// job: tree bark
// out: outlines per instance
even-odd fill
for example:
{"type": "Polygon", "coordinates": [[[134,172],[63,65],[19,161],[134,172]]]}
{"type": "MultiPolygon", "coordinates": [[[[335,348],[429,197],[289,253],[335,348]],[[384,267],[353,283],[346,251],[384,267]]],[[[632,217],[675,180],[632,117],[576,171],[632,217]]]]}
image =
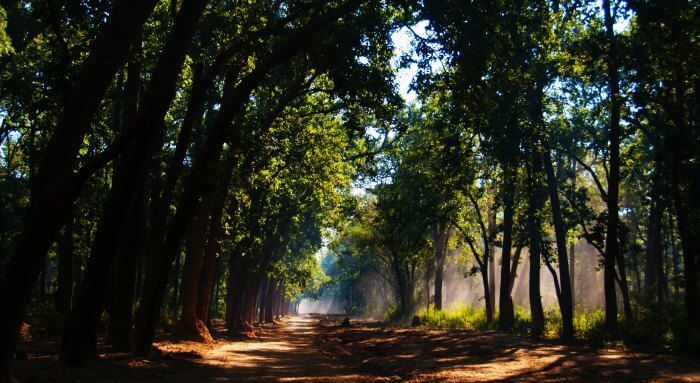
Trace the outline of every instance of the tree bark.
{"type": "Polygon", "coordinates": [[[57,243],[58,267],[58,271],[56,297],[56,307],[61,316],[65,320],[70,312],[72,306],[73,288],[73,267],[75,247],[73,235],[75,227],[74,220],[71,218],[65,226],[57,243]]]}
{"type": "Polygon", "coordinates": [[[434,254],[436,262],[434,287],[435,291],[435,295],[434,306],[435,310],[442,310],[442,290],[443,276],[446,252],[447,232],[448,231],[447,224],[443,222],[439,222],[434,230],[433,237],[434,254]]]}
{"type": "Polygon", "coordinates": [[[569,271],[569,265],[566,240],[566,231],[562,216],[557,183],[549,151],[545,151],[542,156],[547,182],[550,200],[552,218],[554,223],[556,244],[559,268],[559,280],[561,293],[558,297],[562,319],[562,339],[566,341],[572,340],[574,336],[572,292],[569,271]]]}
{"type": "Polygon", "coordinates": [[[264,323],[274,323],[274,314],[275,300],[277,295],[278,287],[278,282],[271,278],[267,293],[265,301],[265,310],[264,323]]]}
{"type": "Polygon", "coordinates": [[[109,327],[109,339],[114,349],[123,352],[130,352],[132,348],[132,342],[133,315],[136,293],[136,282],[138,266],[142,260],[145,249],[146,234],[145,219],[145,190],[141,190],[138,195],[136,203],[132,210],[129,224],[119,250],[120,255],[116,261],[115,270],[112,281],[112,301],[110,306],[109,327]]]}
{"type": "Polygon", "coordinates": [[[534,150],[531,155],[532,164],[529,176],[529,204],[528,208],[529,238],[529,296],[532,325],[531,334],[534,338],[542,336],[544,329],[544,314],[541,301],[540,287],[541,229],[540,211],[542,204],[542,200],[540,187],[536,180],[538,179],[537,175],[540,174],[541,162],[540,157],[534,150]]]}
{"type": "Polygon", "coordinates": [[[203,322],[197,318],[196,314],[198,291],[202,269],[203,260],[206,243],[207,234],[213,195],[208,195],[205,200],[199,205],[189,228],[188,237],[186,241],[186,255],[183,273],[183,280],[181,314],[177,332],[178,336],[184,339],[200,342],[210,343],[212,339],[203,322]]]}
{"type": "Polygon", "coordinates": [[[613,26],[614,22],[611,12],[610,0],[603,0],[604,16],[604,21],[608,46],[608,89],[611,102],[610,107],[609,146],[609,171],[607,197],[607,205],[608,219],[606,227],[606,232],[604,262],[604,280],[606,329],[612,337],[618,337],[617,302],[615,283],[616,275],[615,264],[620,254],[618,235],[619,225],[619,211],[618,207],[620,168],[620,110],[619,78],[616,47],[613,26]]]}
{"type": "Polygon", "coordinates": [[[516,171],[514,164],[509,164],[504,167],[504,180],[503,193],[504,211],[503,234],[503,240],[501,262],[501,272],[499,302],[499,328],[503,331],[507,331],[511,330],[515,320],[513,302],[510,294],[511,278],[510,272],[511,268],[512,232],[513,226],[515,186],[516,171]]]}

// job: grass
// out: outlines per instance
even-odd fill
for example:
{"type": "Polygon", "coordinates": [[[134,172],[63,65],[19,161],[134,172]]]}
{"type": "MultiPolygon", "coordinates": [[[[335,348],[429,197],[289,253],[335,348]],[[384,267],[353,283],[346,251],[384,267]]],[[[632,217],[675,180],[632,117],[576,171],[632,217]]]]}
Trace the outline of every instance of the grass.
{"type": "MultiPolygon", "coordinates": [[[[635,319],[629,321],[619,318],[619,339],[612,339],[608,336],[605,325],[605,313],[601,310],[578,310],[574,318],[574,334],[577,339],[595,347],[622,347],[654,352],[661,352],[693,356],[700,356],[700,334],[686,320],[681,307],[668,307],[658,310],[635,307],[635,319]]],[[[442,311],[428,310],[424,309],[419,312],[422,327],[429,329],[461,329],[475,331],[491,330],[497,328],[497,322],[487,322],[484,311],[478,308],[460,305],[451,307],[442,311]]],[[[554,339],[561,337],[562,319],[557,309],[545,311],[545,338],[554,339]]],[[[516,307],[513,332],[520,335],[528,335],[531,327],[531,319],[529,311],[522,307],[516,307]]]]}

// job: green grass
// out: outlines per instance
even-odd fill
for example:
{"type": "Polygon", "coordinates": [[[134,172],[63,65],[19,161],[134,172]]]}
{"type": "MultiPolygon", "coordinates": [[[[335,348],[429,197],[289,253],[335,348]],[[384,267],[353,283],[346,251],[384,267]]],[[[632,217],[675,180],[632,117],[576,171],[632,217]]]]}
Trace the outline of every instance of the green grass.
{"type": "MultiPolygon", "coordinates": [[[[667,307],[661,310],[651,310],[635,306],[635,319],[627,322],[620,316],[619,329],[619,338],[614,340],[608,336],[605,325],[605,313],[601,310],[577,310],[574,320],[574,334],[577,339],[595,347],[620,347],[640,349],[645,351],[662,352],[695,356],[700,355],[700,334],[686,321],[682,307],[667,307]]],[[[461,329],[475,331],[495,329],[497,324],[495,321],[491,323],[487,322],[483,309],[459,305],[440,311],[422,309],[419,313],[422,327],[429,329],[461,329]]],[[[562,320],[558,310],[552,309],[545,312],[545,338],[554,339],[561,337],[562,320]]],[[[516,307],[513,332],[520,335],[528,335],[531,327],[531,318],[528,308],[516,307]]]]}

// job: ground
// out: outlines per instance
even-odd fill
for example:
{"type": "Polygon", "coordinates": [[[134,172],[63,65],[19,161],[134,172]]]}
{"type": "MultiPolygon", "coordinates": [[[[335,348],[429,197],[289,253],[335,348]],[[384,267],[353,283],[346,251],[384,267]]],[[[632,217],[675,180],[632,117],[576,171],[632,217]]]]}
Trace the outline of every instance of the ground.
{"type": "Polygon", "coordinates": [[[22,349],[28,358],[16,361],[15,376],[19,382],[328,382],[509,382],[514,381],[537,382],[700,382],[700,362],[696,360],[615,350],[596,350],[580,346],[563,346],[553,342],[537,341],[493,332],[431,331],[415,328],[393,328],[377,323],[354,321],[349,328],[338,326],[342,318],[327,316],[296,316],[259,329],[254,339],[232,340],[220,335],[212,346],[204,346],[189,342],[175,342],[165,338],[156,345],[161,352],[147,360],[102,350],[100,362],[91,368],[73,369],[61,367],[55,354],[55,345],[34,343],[23,344],[22,349]]]}

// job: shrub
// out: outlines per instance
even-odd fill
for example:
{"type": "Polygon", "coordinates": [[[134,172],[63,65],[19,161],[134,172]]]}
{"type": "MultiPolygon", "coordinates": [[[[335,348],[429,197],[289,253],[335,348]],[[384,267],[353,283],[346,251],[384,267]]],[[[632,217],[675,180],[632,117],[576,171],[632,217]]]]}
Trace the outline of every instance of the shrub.
{"type": "Polygon", "coordinates": [[[420,314],[423,326],[430,329],[455,329],[478,330],[490,329],[490,325],[486,322],[486,317],[484,312],[473,307],[463,306],[461,305],[452,307],[446,310],[441,311],[433,310],[422,310],[420,314]]]}

